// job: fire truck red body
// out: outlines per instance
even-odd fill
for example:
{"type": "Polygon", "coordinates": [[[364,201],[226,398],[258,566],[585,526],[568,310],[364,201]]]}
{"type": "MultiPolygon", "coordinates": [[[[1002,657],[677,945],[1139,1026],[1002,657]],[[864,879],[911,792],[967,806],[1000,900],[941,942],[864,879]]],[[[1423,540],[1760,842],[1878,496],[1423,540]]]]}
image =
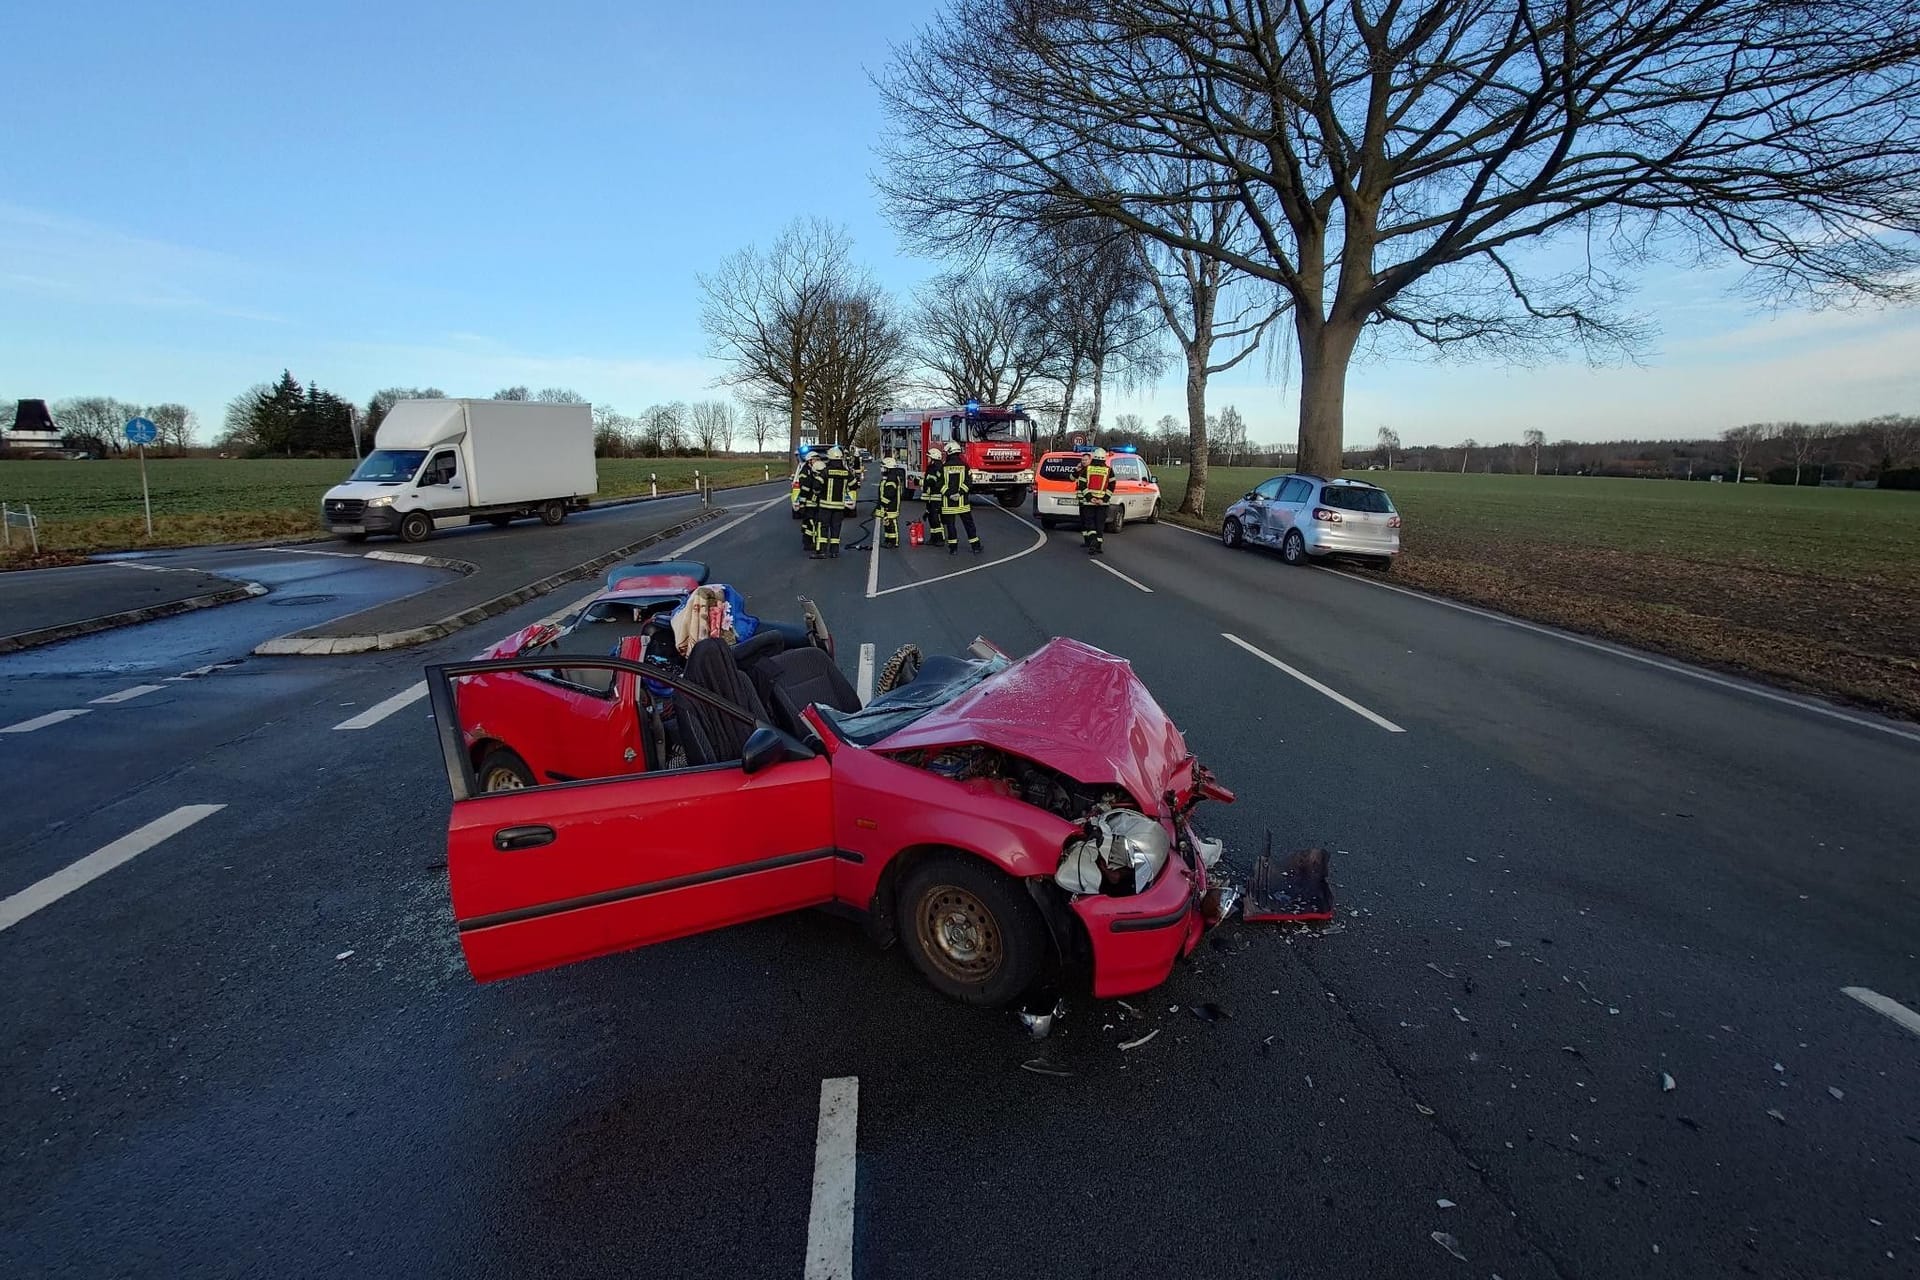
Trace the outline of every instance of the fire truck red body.
{"type": "Polygon", "coordinates": [[[960,406],[891,410],[879,415],[881,451],[906,460],[908,496],[917,500],[928,448],[937,443],[947,454],[956,448],[964,451],[972,490],[976,497],[994,496],[1004,507],[1017,508],[1029,497],[1034,481],[1034,426],[1022,405],[986,406],[973,402],[960,406]]]}

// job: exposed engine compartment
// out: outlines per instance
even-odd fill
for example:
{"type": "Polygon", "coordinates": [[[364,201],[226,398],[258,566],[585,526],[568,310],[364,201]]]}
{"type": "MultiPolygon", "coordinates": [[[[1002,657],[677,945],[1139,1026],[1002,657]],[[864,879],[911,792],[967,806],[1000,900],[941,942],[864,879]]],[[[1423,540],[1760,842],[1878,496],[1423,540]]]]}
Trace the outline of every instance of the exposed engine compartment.
{"type": "Polygon", "coordinates": [[[1117,785],[1085,785],[1057,771],[990,746],[974,745],[903,751],[891,756],[900,762],[960,783],[985,783],[984,788],[1048,811],[1069,822],[1082,823],[1111,808],[1136,808],[1138,803],[1117,785]]]}

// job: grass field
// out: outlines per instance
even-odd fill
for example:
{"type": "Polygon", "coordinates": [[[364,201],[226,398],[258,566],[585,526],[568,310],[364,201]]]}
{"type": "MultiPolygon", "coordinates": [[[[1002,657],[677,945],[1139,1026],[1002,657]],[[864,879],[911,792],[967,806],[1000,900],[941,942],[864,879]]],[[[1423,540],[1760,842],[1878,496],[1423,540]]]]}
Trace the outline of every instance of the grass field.
{"type": "MultiPolygon", "coordinates": [[[[1374,471],[1362,476],[1387,488],[1404,517],[1403,556],[1393,576],[1409,585],[1711,664],[1746,670],[1807,689],[1920,718],[1920,493],[1594,478],[1374,471]]],[[[1206,528],[1217,529],[1219,513],[1271,470],[1212,468],[1206,528]]],[[[1170,507],[1184,494],[1184,478],[1177,469],[1161,473],[1170,507]]]]}
{"type": "MultiPolygon", "coordinates": [[[[149,546],[175,546],[318,533],[318,507],[325,490],[344,479],[353,464],[341,459],[264,460],[152,459],[147,466],[155,525],[154,538],[145,537],[138,461],[53,462],[0,460],[0,500],[12,505],[29,504],[42,520],[41,545],[52,561],[90,552],[149,546]]],[[[599,464],[600,499],[648,493],[650,473],[657,475],[660,492],[691,489],[696,469],[719,487],[760,480],[764,462],[736,459],[602,459],[599,464]]],[[[19,566],[28,559],[19,545],[0,555],[0,566],[19,566]]],[[[14,530],[16,544],[25,531],[14,530]]]]}

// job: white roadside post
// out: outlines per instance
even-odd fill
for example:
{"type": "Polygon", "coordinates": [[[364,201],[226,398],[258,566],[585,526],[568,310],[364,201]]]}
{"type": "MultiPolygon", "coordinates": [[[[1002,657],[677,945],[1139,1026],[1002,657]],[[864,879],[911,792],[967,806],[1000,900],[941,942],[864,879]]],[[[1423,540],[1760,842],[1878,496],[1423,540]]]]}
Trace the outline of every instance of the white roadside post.
{"type": "Polygon", "coordinates": [[[657,483],[657,473],[650,473],[649,477],[650,485],[650,497],[658,498],[657,483]]]}
{"type": "Polygon", "coordinates": [[[152,421],[143,417],[136,417],[129,420],[124,427],[125,438],[138,447],[140,463],[146,531],[147,538],[153,537],[153,527],[150,498],[145,462],[145,446],[157,439],[157,427],[152,421]]]}

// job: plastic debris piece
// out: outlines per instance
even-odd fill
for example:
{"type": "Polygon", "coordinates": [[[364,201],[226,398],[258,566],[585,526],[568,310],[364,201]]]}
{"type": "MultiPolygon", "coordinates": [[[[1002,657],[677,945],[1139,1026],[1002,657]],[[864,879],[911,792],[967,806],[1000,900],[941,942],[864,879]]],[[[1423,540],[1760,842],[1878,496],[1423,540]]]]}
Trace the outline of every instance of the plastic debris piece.
{"type": "Polygon", "coordinates": [[[1765,1113],[1778,1122],[1782,1124],[1786,1123],[1786,1117],[1779,1109],[1769,1108],[1765,1113]]]}
{"type": "Polygon", "coordinates": [[[1836,1087],[1829,1086],[1827,1090],[1830,1096],[1837,1100],[1843,1100],[1845,1095],[1843,1091],[1836,1087]]]}
{"type": "Polygon", "coordinates": [[[337,954],[334,958],[336,962],[342,961],[346,960],[354,955],[355,951],[350,949],[337,954]]]}
{"type": "Polygon", "coordinates": [[[1022,1069],[1035,1074],[1054,1077],[1065,1078],[1071,1077],[1072,1073],[1056,1064],[1043,1058],[1037,1058],[1020,1063],[1022,1069]]]}
{"type": "Polygon", "coordinates": [[[1134,1040],[1121,1042],[1118,1047],[1123,1051],[1137,1048],[1147,1043],[1160,1034],[1160,1028],[1156,1028],[1144,1035],[1134,1040]]]}
{"type": "Polygon", "coordinates": [[[1610,1015],[1618,1015],[1621,1011],[1616,1007],[1608,1006],[1607,1010],[1610,1015]]]}
{"type": "Polygon", "coordinates": [[[1272,835],[1269,830],[1265,849],[1256,862],[1242,906],[1242,917],[1248,921],[1297,921],[1330,920],[1335,914],[1327,875],[1330,854],[1323,848],[1306,849],[1276,861],[1272,852],[1272,835]]]}
{"type": "Polygon", "coordinates": [[[1054,1020],[1065,1015],[1065,1004],[1063,999],[1057,999],[1050,1007],[1040,1004],[1032,1004],[1020,1011],[1019,1017],[1030,1038],[1036,1040],[1047,1038],[1051,1032],[1054,1020]]]}
{"type": "Polygon", "coordinates": [[[1456,1207],[1455,1202],[1445,1198],[1441,1198],[1436,1201],[1437,1207],[1443,1210],[1451,1209],[1456,1207]]]}
{"type": "Polygon", "coordinates": [[[1307,1087],[1311,1089],[1315,1087],[1311,1076],[1309,1075],[1304,1076],[1307,1087]]]}
{"type": "Polygon", "coordinates": [[[1170,1013],[1176,1013],[1180,1011],[1180,1007],[1177,1003],[1169,1006],[1168,1011],[1170,1013]]]}
{"type": "Polygon", "coordinates": [[[1140,1016],[1138,1009],[1123,1000],[1116,1000],[1115,1003],[1128,1013],[1136,1017],[1140,1016]]]}
{"type": "Polygon", "coordinates": [[[1434,962],[1428,962],[1425,967],[1448,979],[1456,979],[1458,975],[1446,971],[1434,962]]]}
{"type": "Polygon", "coordinates": [[[1468,1017],[1462,1013],[1457,1007],[1451,1007],[1453,1015],[1462,1023],[1466,1023],[1470,1021],[1468,1017]]]}
{"type": "Polygon", "coordinates": [[[1468,1261],[1456,1238],[1449,1233],[1441,1231],[1430,1232],[1430,1238],[1444,1250],[1457,1260],[1464,1262],[1468,1261]]]}
{"type": "Polygon", "coordinates": [[[1772,1064],[1772,1068],[1776,1073],[1780,1073],[1784,1072],[1784,1065],[1777,1061],[1772,1064]]]}
{"type": "Polygon", "coordinates": [[[1581,1050],[1574,1046],[1570,1045],[1563,1045],[1561,1048],[1562,1052],[1566,1053],[1577,1059],[1583,1058],[1584,1056],[1581,1050]]]}
{"type": "Polygon", "coordinates": [[[1416,1102],[1414,1105],[1415,1110],[1423,1116],[1432,1117],[1435,1113],[1434,1109],[1423,1104],[1416,1102]]]}
{"type": "Polygon", "coordinates": [[[1505,949],[1509,948],[1513,945],[1510,940],[1496,939],[1495,944],[1496,948],[1501,949],[1505,949]]]}
{"type": "Polygon", "coordinates": [[[1230,1019],[1234,1016],[1231,1010],[1214,1002],[1206,1002],[1200,1005],[1189,1007],[1189,1012],[1202,1021],[1213,1022],[1225,1019],[1230,1019]]]}
{"type": "Polygon", "coordinates": [[[1663,1092],[1670,1092],[1676,1089],[1677,1083],[1674,1077],[1668,1073],[1662,1073],[1661,1079],[1663,1092]]]}

